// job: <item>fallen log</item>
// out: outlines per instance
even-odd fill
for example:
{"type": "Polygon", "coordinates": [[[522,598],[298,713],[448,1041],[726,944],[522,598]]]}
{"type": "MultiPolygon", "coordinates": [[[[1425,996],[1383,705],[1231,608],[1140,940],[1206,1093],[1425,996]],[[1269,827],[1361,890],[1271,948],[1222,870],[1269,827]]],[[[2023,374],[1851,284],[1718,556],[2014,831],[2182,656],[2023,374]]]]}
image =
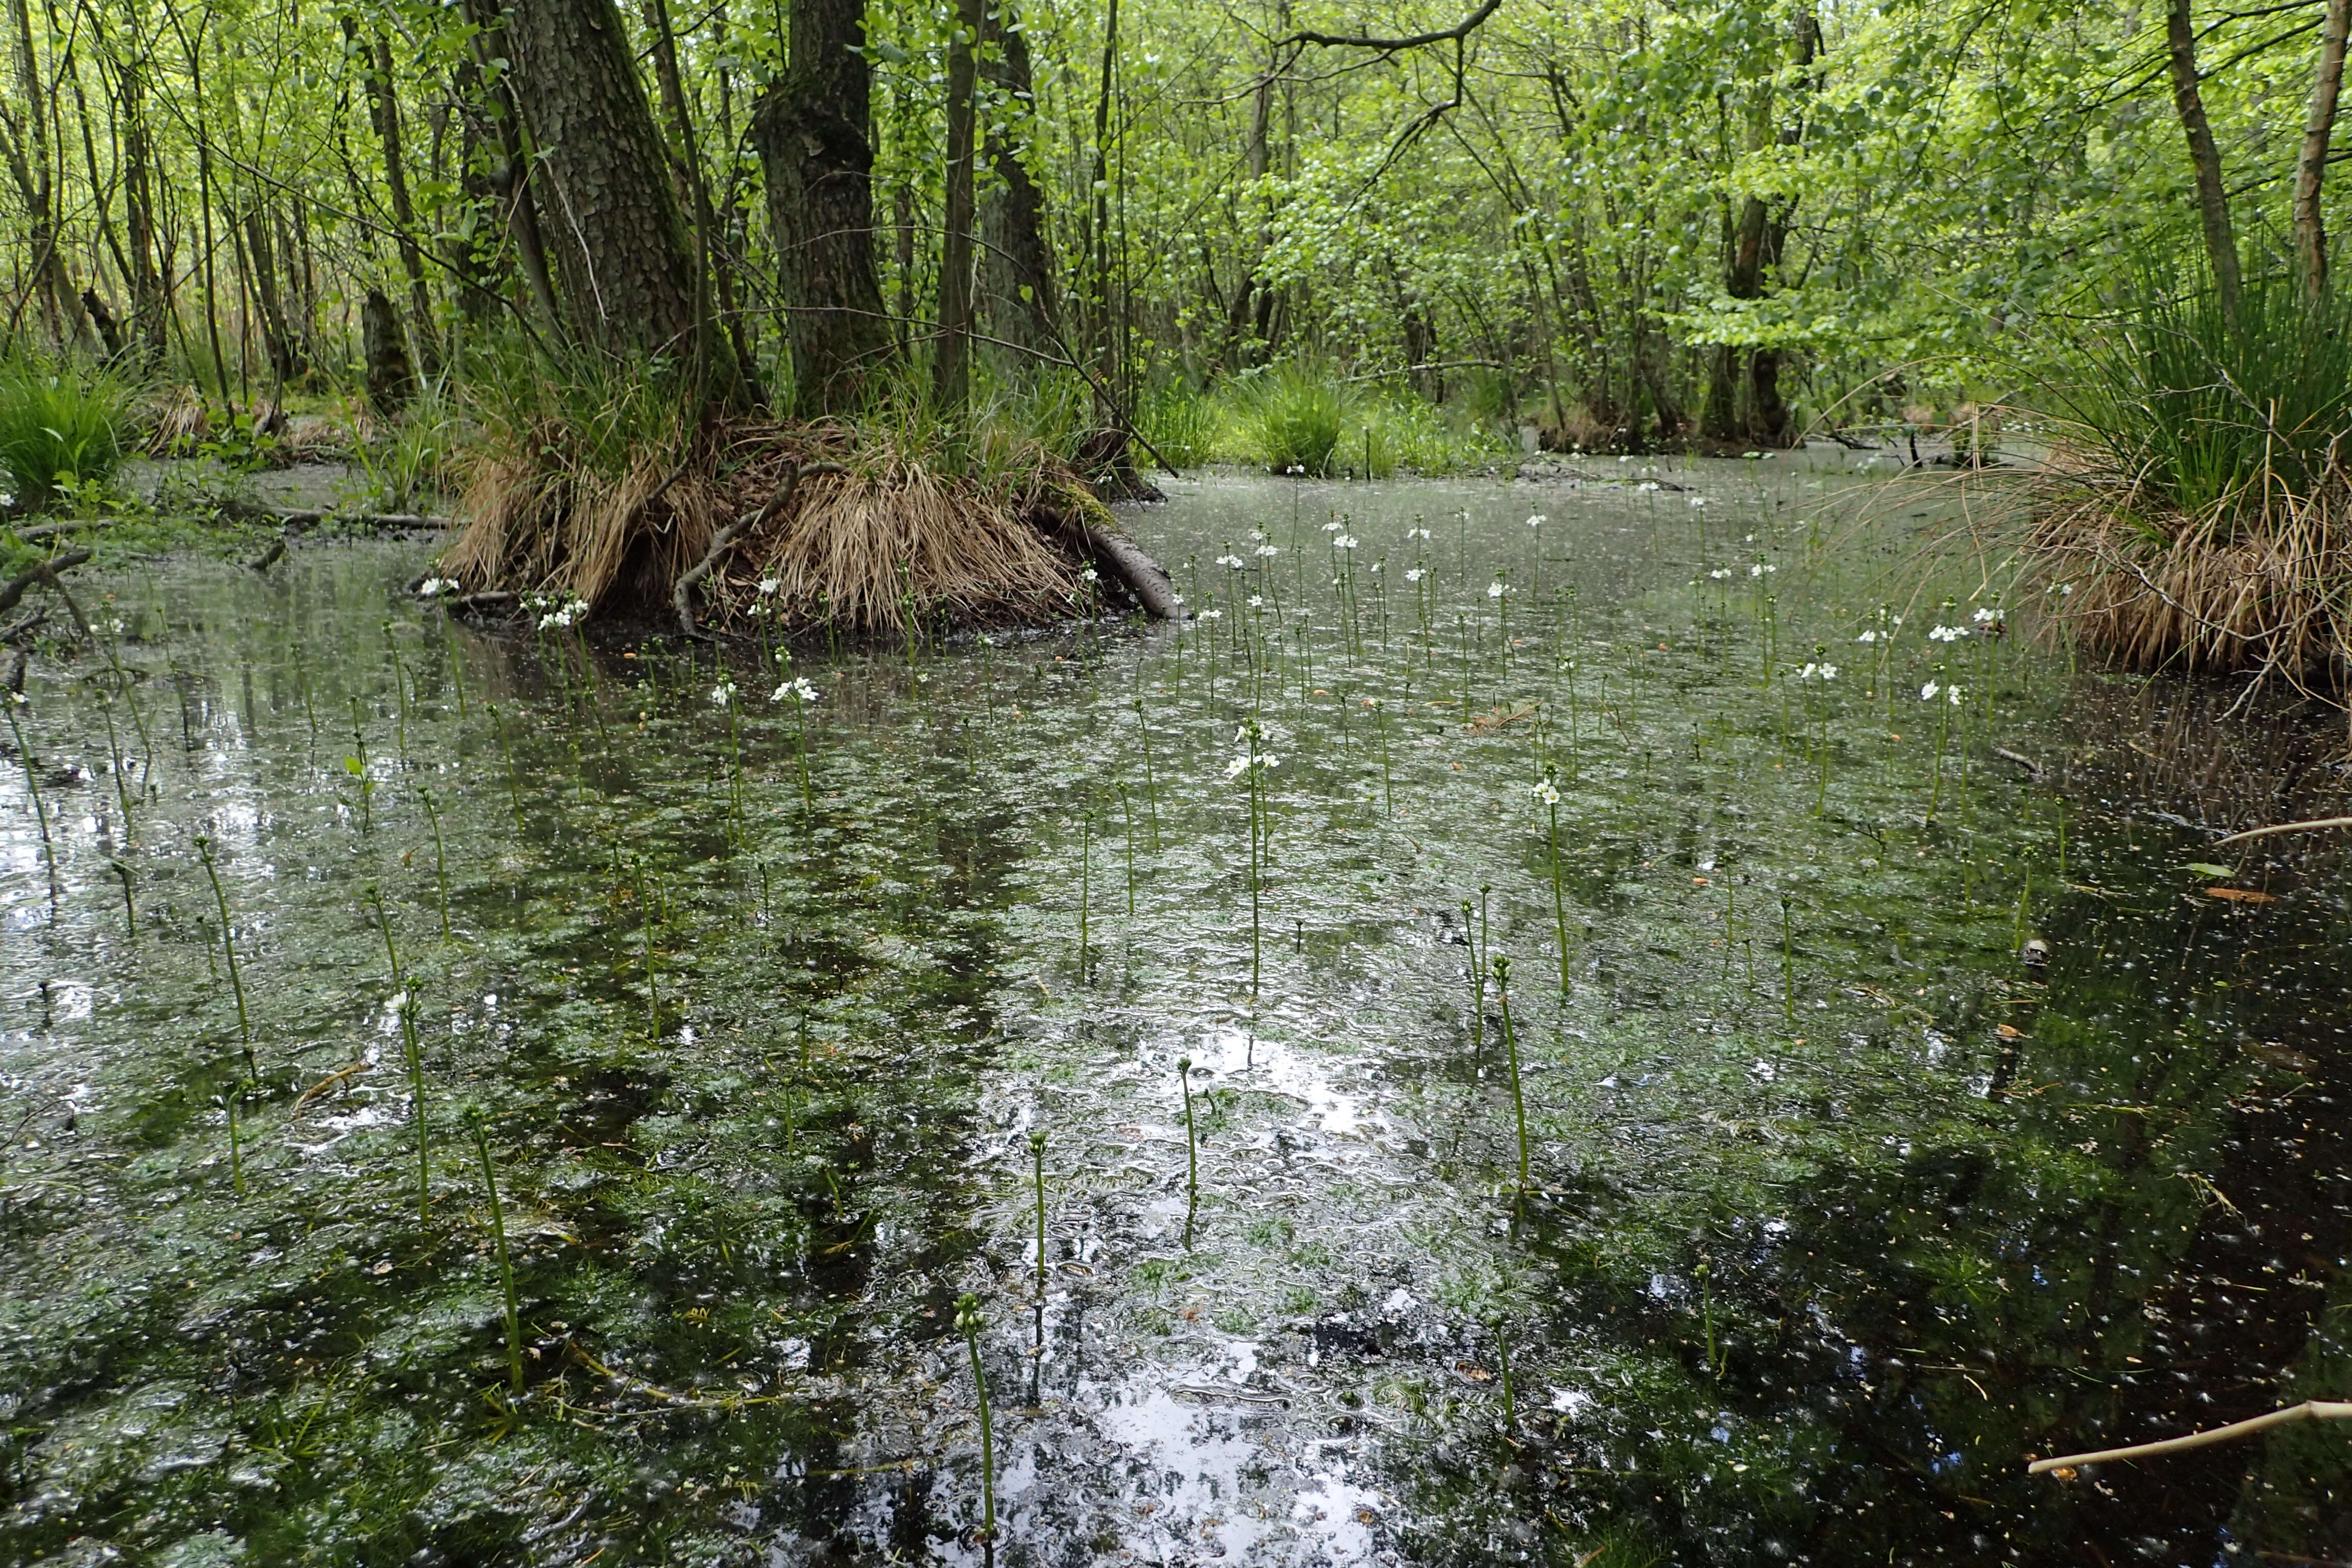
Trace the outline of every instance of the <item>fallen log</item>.
{"type": "Polygon", "coordinates": [[[64,552],[29,566],[0,588],[0,614],[14,609],[27,590],[36,584],[44,583],[63,592],[57,577],[58,573],[86,563],[92,558],[93,552],[86,547],[64,552]]]}
{"type": "Polygon", "coordinates": [[[1106,522],[1041,502],[1033,520],[1048,533],[1127,588],[1150,617],[1161,620],[1181,620],[1182,604],[1167,573],[1126,533],[1106,522]]]}

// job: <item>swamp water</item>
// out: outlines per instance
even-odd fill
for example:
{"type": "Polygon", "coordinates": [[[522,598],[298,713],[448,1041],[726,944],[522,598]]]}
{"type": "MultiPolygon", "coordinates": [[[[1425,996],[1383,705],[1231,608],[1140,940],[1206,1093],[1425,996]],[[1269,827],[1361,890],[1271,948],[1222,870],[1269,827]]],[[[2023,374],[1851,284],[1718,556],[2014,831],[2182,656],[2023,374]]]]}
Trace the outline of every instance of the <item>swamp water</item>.
{"type": "Polygon", "coordinates": [[[710,654],[456,626],[406,596],[423,546],[308,547],[273,575],[179,561],[79,588],[106,646],[34,670],[6,776],[0,1194],[0,1559],[97,1563],[2194,1563],[2328,1561],[2347,1554],[2346,1435],[2320,1426],[2062,1481],[2023,1474],[2025,1457],[2148,1439],[2351,1389],[2344,883],[2329,839],[2214,851],[2210,829],[2344,811],[2345,783],[2289,717],[2217,727],[2229,695],[2093,675],[2029,644],[2000,560],[1955,550],[1923,587],[1919,543],[1955,511],[1948,484],[1866,481],[1818,457],[1591,470],[1585,485],[1198,482],[1131,521],[1209,619],[734,668],[729,701],[710,654]]]}

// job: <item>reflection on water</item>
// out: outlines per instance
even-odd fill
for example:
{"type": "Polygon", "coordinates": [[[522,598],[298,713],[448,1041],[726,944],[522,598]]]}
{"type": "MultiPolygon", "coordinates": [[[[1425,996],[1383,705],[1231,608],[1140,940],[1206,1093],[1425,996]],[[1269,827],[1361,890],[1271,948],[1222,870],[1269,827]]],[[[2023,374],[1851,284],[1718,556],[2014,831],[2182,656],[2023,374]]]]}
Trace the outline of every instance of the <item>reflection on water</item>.
{"type": "Polygon", "coordinates": [[[2332,722],[2278,701],[2223,728],[2231,694],[2074,672],[1990,550],[1923,582],[1916,549],[1951,507],[1946,486],[1874,487],[1825,458],[1591,468],[1575,484],[1195,482],[1136,519],[1202,618],[790,660],[818,701],[768,700],[779,661],[708,650],[467,629],[404,600],[415,547],[314,548],[274,580],[186,563],[114,581],[108,647],[37,665],[5,818],[0,1326],[7,1550],[18,1559],[312,1562],[2179,1563],[2334,1561],[2352,1552],[2341,1433],[2319,1426],[2063,1481],[2023,1475],[2025,1457],[2168,1436],[2347,1389],[2343,893],[2338,844],[2312,836],[2215,851],[2220,830],[2345,810],[2332,722]],[[999,1535],[982,1542],[978,1401],[954,1301],[981,1298],[999,1535]],[[504,1290],[473,1117],[499,1180],[527,1376],[507,1390],[504,1290]],[[1240,724],[1265,731],[1255,834],[1240,724]],[[1041,1300],[1032,1131],[1046,1135],[1041,1300]]]}

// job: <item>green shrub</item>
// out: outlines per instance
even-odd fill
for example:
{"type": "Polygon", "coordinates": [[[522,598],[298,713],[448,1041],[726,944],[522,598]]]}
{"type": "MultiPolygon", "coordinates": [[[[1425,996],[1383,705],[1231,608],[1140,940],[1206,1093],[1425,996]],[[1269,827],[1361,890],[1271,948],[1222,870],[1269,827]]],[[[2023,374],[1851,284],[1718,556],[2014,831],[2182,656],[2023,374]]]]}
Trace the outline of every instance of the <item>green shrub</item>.
{"type": "Polygon", "coordinates": [[[464,422],[451,401],[437,391],[422,392],[381,435],[356,447],[353,457],[367,477],[372,503],[381,511],[407,511],[435,493],[454,489],[464,422]]]}
{"type": "Polygon", "coordinates": [[[110,480],[121,464],[134,389],[127,381],[102,370],[69,363],[47,365],[18,361],[0,367],[0,463],[19,500],[28,505],[45,505],[62,490],[110,480]]]}

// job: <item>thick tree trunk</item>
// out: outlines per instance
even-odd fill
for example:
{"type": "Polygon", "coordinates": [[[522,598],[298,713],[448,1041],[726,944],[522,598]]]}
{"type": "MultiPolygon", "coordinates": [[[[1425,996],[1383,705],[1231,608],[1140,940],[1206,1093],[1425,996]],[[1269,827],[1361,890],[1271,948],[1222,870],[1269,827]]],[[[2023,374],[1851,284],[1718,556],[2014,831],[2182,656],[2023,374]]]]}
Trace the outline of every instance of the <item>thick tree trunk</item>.
{"type": "Polygon", "coordinates": [[[864,0],[795,0],[790,11],[790,57],[786,71],[761,95],[751,114],[751,138],[761,160],[777,247],[792,354],[794,408],[804,416],[852,409],[863,400],[867,383],[888,363],[893,344],[874,265],[870,122],[870,69],[864,54],[864,0]]]}
{"type": "MultiPolygon", "coordinates": [[[[562,285],[565,317],[576,340],[616,354],[653,353],[717,371],[724,355],[698,309],[694,258],[667,175],[662,143],[635,66],[631,44],[614,0],[509,0],[505,37],[522,118],[530,132],[533,184],[541,188],[550,222],[544,233],[562,285]]],[[[709,383],[727,386],[732,369],[709,383]]]]}
{"type": "Polygon", "coordinates": [[[968,396],[970,342],[973,321],[972,279],[976,123],[975,89],[981,34],[985,25],[985,0],[957,0],[948,65],[942,245],[939,295],[939,335],[935,350],[933,388],[938,407],[951,416],[961,409],[968,396]]]}
{"type": "Polygon", "coordinates": [[[2191,0],[2168,0],[2167,17],[2168,53],[2176,110],[2189,146],[2202,232],[2226,323],[2234,331],[2240,321],[2241,283],[2239,263],[2227,202],[2221,159],[2202,102],[2195,50],[2191,0]]]}
{"type": "Polygon", "coordinates": [[[390,417],[398,414],[415,392],[415,374],[406,351],[396,309],[382,289],[371,289],[365,298],[362,312],[362,345],[367,390],[372,405],[381,414],[390,417]]]}
{"type": "Polygon", "coordinates": [[[1020,135],[1027,132],[1034,109],[1032,70],[1025,32],[1008,1],[987,13],[982,75],[1005,104],[1004,110],[989,117],[984,156],[995,177],[982,208],[981,268],[992,334],[1040,353],[1052,353],[1059,333],[1054,256],[1045,234],[1044,195],[1030,174],[1020,135]]]}
{"type": "Polygon", "coordinates": [[[505,19],[495,0],[467,0],[467,14],[475,25],[474,44],[477,65],[493,85],[484,105],[496,122],[503,162],[490,182],[503,206],[508,233],[515,247],[517,263],[542,321],[550,331],[561,334],[562,323],[547,257],[521,116],[509,71],[490,67],[506,57],[505,19]]]}
{"type": "Polygon", "coordinates": [[[2293,196],[2293,229],[2307,289],[2315,300],[2325,298],[2327,289],[2327,250],[2320,198],[2339,100],[2348,29],[2352,31],[2352,0],[2329,0],[2323,22],[2320,54],[2293,196]]]}

